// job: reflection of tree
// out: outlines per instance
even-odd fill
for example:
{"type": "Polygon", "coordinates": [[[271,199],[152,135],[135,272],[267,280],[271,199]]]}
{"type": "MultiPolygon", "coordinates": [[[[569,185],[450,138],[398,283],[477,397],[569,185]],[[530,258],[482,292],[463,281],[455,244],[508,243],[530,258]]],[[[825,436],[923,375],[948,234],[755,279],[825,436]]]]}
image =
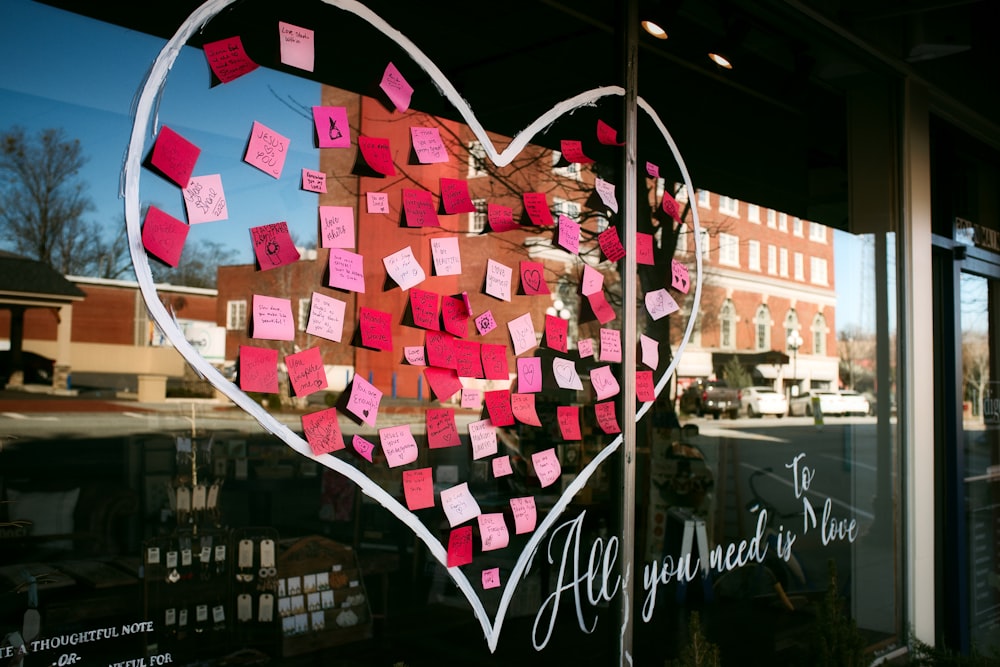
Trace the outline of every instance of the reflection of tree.
{"type": "Polygon", "coordinates": [[[874,389],[875,383],[875,369],[871,362],[876,358],[876,339],[874,335],[865,331],[858,326],[852,326],[838,332],[838,344],[840,361],[839,374],[841,382],[844,387],[861,391],[869,391],[874,389]]]}
{"type": "Polygon", "coordinates": [[[975,410],[984,394],[986,386],[990,379],[989,370],[990,359],[988,337],[983,333],[965,331],[962,337],[962,364],[964,395],[964,399],[971,402],[975,410]]]}

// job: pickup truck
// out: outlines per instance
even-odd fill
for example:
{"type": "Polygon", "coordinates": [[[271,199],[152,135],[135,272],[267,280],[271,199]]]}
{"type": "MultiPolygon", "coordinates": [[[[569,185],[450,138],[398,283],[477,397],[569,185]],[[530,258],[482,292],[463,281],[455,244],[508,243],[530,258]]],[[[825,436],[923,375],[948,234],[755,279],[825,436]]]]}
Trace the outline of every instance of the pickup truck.
{"type": "Polygon", "coordinates": [[[700,416],[710,414],[717,420],[724,413],[733,419],[737,418],[741,403],[740,390],[731,387],[724,381],[718,380],[714,381],[702,380],[696,382],[685,389],[680,398],[679,406],[681,411],[700,416]]]}

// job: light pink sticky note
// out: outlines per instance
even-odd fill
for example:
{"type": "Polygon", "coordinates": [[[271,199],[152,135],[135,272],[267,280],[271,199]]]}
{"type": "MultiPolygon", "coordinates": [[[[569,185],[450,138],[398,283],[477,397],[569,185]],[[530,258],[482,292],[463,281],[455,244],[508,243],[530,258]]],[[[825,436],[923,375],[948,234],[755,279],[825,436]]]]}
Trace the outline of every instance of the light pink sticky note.
{"type": "Polygon", "coordinates": [[[601,366],[591,370],[590,375],[591,383],[599,400],[603,400],[611,397],[617,394],[620,390],[619,384],[614,374],[609,366],[601,366]]]}
{"type": "Polygon", "coordinates": [[[593,293],[587,297],[588,303],[598,321],[602,324],[606,324],[616,318],[615,310],[608,302],[603,290],[593,293]]]}
{"type": "Polygon", "coordinates": [[[180,260],[183,248],[190,229],[186,223],[151,205],[148,208],[142,229],[142,241],[147,252],[172,267],[176,267],[180,260]]]}
{"type": "Polygon", "coordinates": [[[295,396],[302,397],[327,388],[328,383],[321,352],[317,346],[284,357],[288,378],[295,396]]]}
{"type": "Polygon", "coordinates": [[[327,193],[326,180],[326,173],[304,168],[302,170],[302,189],[306,191],[318,193],[327,193]]]}
{"type": "Polygon", "coordinates": [[[505,548],[509,543],[509,533],[506,526],[503,513],[484,513],[477,516],[480,531],[482,550],[485,552],[505,548]]]}
{"type": "Polygon", "coordinates": [[[384,71],[380,86],[399,112],[403,112],[408,109],[412,98],[413,89],[408,83],[394,64],[390,62],[384,71]]]}
{"type": "Polygon", "coordinates": [[[502,264],[490,258],[487,263],[485,289],[485,293],[493,296],[498,299],[509,302],[511,299],[511,289],[513,269],[502,264]]]}
{"type": "Polygon", "coordinates": [[[440,135],[440,130],[436,127],[410,127],[411,140],[418,162],[422,164],[442,163],[449,161],[449,154],[440,135]]]}
{"type": "Polygon", "coordinates": [[[636,260],[637,264],[655,266],[654,247],[654,238],[652,234],[636,232],[636,260]]]}
{"type": "Polygon", "coordinates": [[[515,357],[536,347],[537,345],[536,333],[533,325],[530,312],[508,321],[508,328],[513,345],[515,357]]]}
{"type": "Polygon", "coordinates": [[[560,145],[562,156],[567,162],[572,163],[590,164],[595,161],[585,154],[581,140],[561,140],[560,145]]]}
{"type": "Polygon", "coordinates": [[[298,260],[300,256],[290,235],[287,223],[283,222],[274,223],[250,228],[252,243],[257,263],[262,271],[280,267],[290,264],[298,260]]]}
{"type": "Polygon", "coordinates": [[[512,467],[509,454],[503,456],[499,456],[492,459],[492,467],[494,478],[497,478],[513,474],[512,467]]]}
{"type": "Polygon", "coordinates": [[[665,288],[663,288],[646,293],[645,298],[646,309],[653,320],[657,320],[679,310],[679,306],[673,298],[665,288]]]}
{"type": "Polygon", "coordinates": [[[492,568],[484,569],[481,574],[482,582],[482,586],[484,590],[487,590],[501,587],[501,581],[499,567],[494,567],[492,568]]]}
{"type": "Polygon", "coordinates": [[[427,467],[410,470],[403,470],[402,475],[402,483],[407,507],[410,511],[434,507],[434,493],[432,468],[427,467]]]}
{"type": "Polygon", "coordinates": [[[361,344],[365,347],[377,350],[392,350],[392,314],[365,307],[360,307],[358,317],[358,326],[360,334],[361,344]]]}
{"type": "Polygon", "coordinates": [[[345,444],[343,440],[343,434],[339,424],[336,407],[326,409],[304,414],[302,420],[304,434],[313,454],[317,456],[334,451],[345,450],[345,444]]]}
{"type": "Polygon", "coordinates": [[[552,213],[549,207],[545,192],[523,192],[522,197],[525,210],[531,223],[537,226],[551,226],[554,222],[552,213]]]}
{"type": "Polygon", "coordinates": [[[425,280],[426,274],[413,253],[412,247],[408,246],[383,258],[383,263],[389,276],[404,291],[416,286],[425,280]]]}
{"type": "Polygon", "coordinates": [[[390,210],[388,193],[380,192],[366,192],[366,209],[369,214],[389,214],[390,210]]]}
{"type": "Polygon", "coordinates": [[[445,214],[472,213],[476,212],[476,207],[470,196],[468,182],[465,180],[442,177],[440,180],[440,191],[443,209],[445,214]]]}
{"type": "Polygon", "coordinates": [[[345,317],[346,306],[345,302],[318,292],[312,292],[308,324],[306,330],[308,334],[336,342],[341,342],[345,317]]]}
{"type": "Polygon", "coordinates": [[[593,356],[594,352],[593,344],[594,344],[593,339],[586,338],[578,341],[577,346],[578,352],[581,358],[587,358],[593,356]]]}
{"type": "Polygon", "coordinates": [[[511,407],[516,420],[521,423],[532,426],[542,426],[536,410],[535,403],[535,394],[529,393],[518,393],[511,395],[511,407]]]}
{"type": "Polygon", "coordinates": [[[671,269],[672,273],[671,280],[671,286],[684,294],[688,293],[690,285],[690,279],[688,267],[675,259],[671,259],[671,269]]]}
{"type": "Polygon", "coordinates": [[[278,350],[241,345],[238,354],[239,365],[238,378],[240,388],[247,392],[275,393],[279,391],[277,364],[278,350]]]}
{"type": "Polygon", "coordinates": [[[441,504],[451,528],[479,516],[481,511],[477,501],[470,491],[467,482],[463,482],[455,486],[445,489],[440,492],[441,504]]]}
{"type": "Polygon", "coordinates": [[[579,406],[557,406],[557,420],[562,438],[567,441],[578,441],[582,439],[579,412],[579,406]]]}
{"type": "Polygon", "coordinates": [[[599,426],[605,434],[615,434],[620,433],[620,427],[617,420],[615,402],[609,401],[595,404],[595,415],[599,426]]]}
{"type": "Polygon", "coordinates": [[[383,176],[392,176],[396,174],[390,147],[390,141],[386,138],[380,138],[360,136],[358,140],[359,151],[364,162],[377,173],[383,176]]]}
{"type": "Polygon", "coordinates": [[[468,409],[479,409],[482,404],[482,395],[480,390],[469,388],[463,388],[461,392],[461,407],[468,409]]]}
{"type": "Polygon", "coordinates": [[[583,274],[581,282],[581,293],[585,296],[589,296],[602,290],[604,278],[603,274],[590,266],[589,264],[584,264],[583,274]]]}
{"type": "Polygon", "coordinates": [[[622,354],[620,331],[613,329],[608,329],[602,328],[600,331],[600,361],[621,362],[622,354]]]}
{"type": "Polygon", "coordinates": [[[258,68],[258,64],[252,61],[246,53],[239,35],[208,43],[203,46],[203,50],[211,68],[216,77],[223,83],[227,83],[253,71],[258,68]]]}
{"type": "Polygon", "coordinates": [[[192,173],[200,153],[200,149],[195,145],[164,124],[161,129],[154,144],[150,160],[151,164],[180,187],[186,187],[190,181],[192,173]]]}
{"type": "Polygon", "coordinates": [[[604,145],[619,146],[623,146],[625,142],[619,142],[617,139],[618,135],[617,131],[602,120],[598,119],[596,132],[599,143],[604,145]]]}
{"type": "Polygon", "coordinates": [[[406,346],[404,349],[404,357],[409,365],[420,366],[426,366],[425,350],[423,346],[406,346]]]}
{"type": "Polygon", "coordinates": [[[618,204],[615,192],[615,186],[611,183],[599,177],[595,177],[595,188],[600,198],[605,205],[614,212],[618,213],[618,204]]]}
{"type": "Polygon", "coordinates": [[[418,458],[418,447],[408,424],[398,426],[379,429],[380,443],[388,465],[392,468],[411,463],[418,458]]]}
{"type": "Polygon", "coordinates": [[[521,284],[522,290],[527,295],[541,295],[550,294],[545,275],[545,268],[543,264],[539,262],[527,261],[521,261],[519,265],[521,284]]]}
{"type": "Polygon", "coordinates": [[[514,230],[519,228],[519,224],[513,220],[513,208],[499,204],[487,203],[487,221],[491,230],[498,233],[514,230]]]}
{"type": "Polygon", "coordinates": [[[653,373],[651,370],[636,370],[636,396],[639,401],[644,402],[650,402],[656,399],[655,387],[653,373]]]}
{"type": "Polygon", "coordinates": [[[368,461],[373,463],[373,455],[375,447],[374,443],[371,442],[359,435],[355,434],[352,439],[352,446],[356,452],[368,461]]]}
{"type": "Polygon", "coordinates": [[[456,237],[437,237],[430,240],[434,269],[434,273],[439,276],[454,275],[461,275],[462,271],[462,267],[459,246],[459,239],[456,237]]]}
{"type": "Polygon", "coordinates": [[[346,409],[362,421],[370,426],[375,426],[381,399],[383,392],[356,373],[351,382],[350,392],[346,409]]]}
{"type": "Polygon", "coordinates": [[[334,248],[329,251],[329,286],[359,293],[365,293],[365,285],[363,261],[363,257],[359,254],[354,253],[347,250],[334,248]]]}
{"type": "Polygon", "coordinates": [[[356,247],[354,209],[350,206],[319,206],[320,230],[320,245],[324,248],[352,248],[356,247]]]}
{"type": "Polygon", "coordinates": [[[487,310],[475,318],[475,325],[480,335],[485,335],[497,327],[497,325],[491,311],[487,310]]]}
{"type": "Polygon", "coordinates": [[[658,341],[643,334],[640,335],[641,362],[650,368],[657,369],[659,359],[658,348],[658,341]]]}
{"type": "Polygon", "coordinates": [[[295,324],[293,319],[290,299],[254,294],[252,300],[252,337],[257,339],[274,340],[293,340],[295,335],[295,324]]]}
{"type": "Polygon", "coordinates": [[[224,220],[228,219],[228,211],[220,174],[212,174],[203,176],[192,177],[187,187],[182,190],[189,224],[195,224],[224,220]]]}
{"type": "Polygon", "coordinates": [[[310,29],[300,27],[284,22],[279,22],[280,56],[281,62],[287,65],[310,72],[314,71],[315,50],[314,31],[310,29]]]}
{"type": "Polygon", "coordinates": [[[472,451],[472,458],[476,460],[495,455],[498,450],[498,441],[495,428],[490,419],[486,419],[474,422],[471,422],[468,426],[469,438],[472,451]]]}
{"type": "Polygon", "coordinates": [[[338,106],[313,106],[312,111],[319,148],[349,148],[351,144],[351,136],[346,107],[338,106]]]}
{"type": "Polygon", "coordinates": [[[535,474],[539,480],[541,487],[545,488],[551,485],[558,480],[561,475],[561,466],[555,448],[551,448],[533,453],[531,457],[535,474]]]}
{"type": "Polygon", "coordinates": [[[276,179],[280,178],[288,151],[290,140],[259,122],[254,121],[247,149],[244,157],[244,161],[276,179]]]}
{"type": "Polygon", "coordinates": [[[437,215],[437,210],[431,193],[425,190],[404,188],[402,192],[403,214],[406,227],[440,227],[440,221],[437,215]]]}
{"type": "Polygon", "coordinates": [[[515,523],[515,533],[518,534],[530,533],[535,529],[537,516],[534,496],[526,496],[524,497],[516,497],[510,499],[510,504],[515,523]]]}
{"type": "Polygon", "coordinates": [[[542,387],[541,357],[526,357],[516,359],[518,378],[517,389],[519,393],[533,393],[541,391],[542,387]]]}
{"type": "Polygon", "coordinates": [[[472,562],[472,526],[463,526],[450,531],[447,552],[447,568],[456,567],[468,564],[472,562]]]}
{"type": "Polygon", "coordinates": [[[659,167],[655,164],[651,162],[647,161],[646,164],[646,171],[648,176],[652,178],[659,178],[659,167]]]}
{"type": "Polygon", "coordinates": [[[573,254],[578,254],[579,250],[580,230],[580,225],[567,216],[560,214],[558,221],[558,233],[557,244],[573,254]]]}

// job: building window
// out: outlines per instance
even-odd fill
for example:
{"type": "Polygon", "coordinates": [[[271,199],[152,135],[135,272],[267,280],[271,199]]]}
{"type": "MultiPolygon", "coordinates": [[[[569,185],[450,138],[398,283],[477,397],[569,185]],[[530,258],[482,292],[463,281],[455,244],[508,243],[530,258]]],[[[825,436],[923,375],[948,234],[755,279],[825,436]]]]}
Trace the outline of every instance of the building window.
{"type": "Polygon", "coordinates": [[[784,232],[788,232],[788,216],[784,213],[780,213],[778,216],[778,230],[784,232]]]}
{"type": "Polygon", "coordinates": [[[771,228],[776,228],[776,218],[777,218],[775,210],[768,209],[767,212],[767,226],[771,228]]]}
{"type": "Polygon", "coordinates": [[[606,215],[598,213],[595,217],[596,217],[597,231],[599,233],[603,232],[609,228],[610,224],[610,220],[606,215]]]}
{"type": "Polygon", "coordinates": [[[788,250],[782,247],[779,251],[779,273],[781,277],[788,277],[789,275],[788,250]]]}
{"type": "Polygon", "coordinates": [[[803,221],[798,217],[793,217],[793,233],[795,236],[802,237],[804,236],[803,221]]]}
{"type": "Polygon", "coordinates": [[[810,240],[822,243],[826,243],[827,237],[826,227],[821,224],[813,222],[809,222],[809,236],[810,240]]]}
{"type": "Polygon", "coordinates": [[[828,331],[824,315],[821,313],[817,313],[813,320],[812,326],[813,348],[813,353],[817,355],[826,355],[826,342],[828,331]]]}
{"type": "Polygon", "coordinates": [[[229,330],[246,330],[246,317],[247,305],[246,300],[231,300],[227,302],[227,311],[226,328],[229,330]]]}
{"type": "Polygon", "coordinates": [[[688,251],[688,241],[687,243],[688,234],[682,229],[676,237],[676,241],[675,254],[686,254],[688,251]]]}
{"type": "Polygon", "coordinates": [[[697,194],[698,206],[705,208],[710,208],[710,192],[706,190],[698,190],[697,194]]]}
{"type": "Polygon", "coordinates": [[[686,184],[676,184],[676,194],[674,195],[674,199],[679,202],[688,202],[688,194],[686,184]]]}
{"type": "Polygon", "coordinates": [[[768,274],[773,275],[777,275],[777,248],[773,245],[768,245],[768,256],[767,260],[768,264],[767,269],[768,274]]]}
{"type": "Polygon", "coordinates": [[[725,349],[733,349],[735,345],[736,315],[733,302],[728,298],[723,304],[720,310],[719,318],[720,326],[720,348],[725,349]]]}
{"type": "Polygon", "coordinates": [[[811,273],[810,280],[813,284],[822,285],[828,285],[828,273],[827,261],[825,258],[811,257],[811,273]]]}
{"type": "Polygon", "coordinates": [[[578,163],[569,163],[562,166],[556,166],[562,158],[562,152],[553,150],[552,155],[553,174],[561,177],[578,181],[581,180],[581,165],[578,163]]]}
{"type": "Polygon", "coordinates": [[[752,223],[760,224],[760,209],[758,205],[754,204],[747,204],[747,220],[752,223]]]}
{"type": "Polygon", "coordinates": [[[300,298],[298,301],[298,322],[297,327],[299,331],[306,331],[308,324],[311,306],[311,299],[307,298],[300,298]]]}
{"type": "Polygon", "coordinates": [[[487,166],[488,163],[485,149],[480,141],[473,141],[468,143],[468,178],[481,177],[488,175],[487,166]]]}
{"type": "Polygon", "coordinates": [[[725,233],[720,233],[718,237],[719,249],[719,263],[723,265],[739,267],[739,237],[725,233]]]}
{"type": "Polygon", "coordinates": [[[769,310],[766,304],[762,304],[757,310],[754,321],[755,325],[755,349],[759,351],[770,350],[770,334],[771,320],[769,310]]]}
{"type": "Polygon", "coordinates": [[[798,331],[799,327],[799,322],[796,310],[793,308],[787,312],[784,323],[785,339],[785,346],[786,352],[792,352],[792,351],[788,344],[788,340],[791,338],[792,334],[798,331]]]}
{"type": "Polygon", "coordinates": [[[751,271],[761,271],[760,246],[760,242],[756,240],[750,240],[748,243],[748,266],[751,271]]]}
{"type": "Polygon", "coordinates": [[[793,257],[794,275],[795,280],[804,281],[804,259],[802,253],[795,252],[793,257]]]}
{"type": "Polygon", "coordinates": [[[480,233],[486,230],[488,218],[487,212],[488,206],[486,198],[477,198],[472,200],[475,210],[473,213],[468,214],[468,229],[469,233],[480,233]]]}
{"type": "Polygon", "coordinates": [[[719,212],[732,216],[737,217],[739,216],[739,200],[726,196],[719,196],[719,212]]]}
{"type": "Polygon", "coordinates": [[[710,235],[708,231],[709,230],[701,229],[700,234],[701,254],[704,259],[710,260],[710,235]]]}

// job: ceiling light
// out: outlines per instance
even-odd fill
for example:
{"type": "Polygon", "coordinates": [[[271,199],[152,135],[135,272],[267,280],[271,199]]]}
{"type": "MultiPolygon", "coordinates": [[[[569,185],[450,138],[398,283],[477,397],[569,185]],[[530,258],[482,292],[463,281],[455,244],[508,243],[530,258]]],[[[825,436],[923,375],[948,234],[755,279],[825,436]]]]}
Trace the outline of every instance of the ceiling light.
{"type": "Polygon", "coordinates": [[[665,29],[659,24],[656,21],[647,19],[642,21],[641,24],[645,31],[649,34],[658,39],[664,40],[668,38],[668,35],[665,29]]]}
{"type": "Polygon", "coordinates": [[[713,61],[717,66],[727,70],[732,70],[733,66],[732,62],[724,53],[720,48],[709,52],[708,55],[709,59],[713,61]]]}

